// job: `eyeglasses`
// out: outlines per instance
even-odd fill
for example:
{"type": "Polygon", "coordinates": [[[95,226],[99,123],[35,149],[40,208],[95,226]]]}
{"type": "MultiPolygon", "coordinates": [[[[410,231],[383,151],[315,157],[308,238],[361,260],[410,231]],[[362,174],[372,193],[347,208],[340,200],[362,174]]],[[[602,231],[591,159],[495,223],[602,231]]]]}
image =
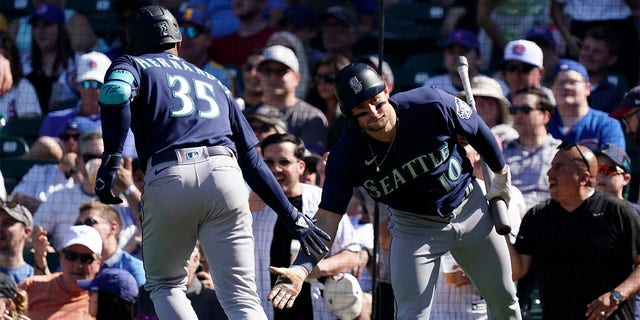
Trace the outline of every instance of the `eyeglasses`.
{"type": "Polygon", "coordinates": [[[278,77],[282,77],[288,73],[291,69],[287,68],[260,68],[257,70],[265,76],[265,77],[269,77],[273,75],[277,76],[278,77]]]}
{"type": "Polygon", "coordinates": [[[98,221],[91,217],[89,217],[83,221],[77,221],[74,225],[78,226],[79,225],[94,226],[94,225],[99,223],[98,221]]]}
{"type": "Polygon", "coordinates": [[[568,151],[575,147],[579,153],[581,158],[580,160],[584,162],[587,168],[587,171],[591,173],[590,167],[588,161],[581,150],[578,145],[572,142],[562,142],[558,147],[559,150],[563,150],[568,151]]]}
{"type": "Polygon", "coordinates": [[[90,88],[96,89],[100,89],[102,85],[102,83],[96,80],[83,80],[85,81],[81,81],[80,84],[81,88],[85,89],[86,90],[90,88]]]}
{"type": "Polygon", "coordinates": [[[518,106],[515,105],[509,108],[509,113],[513,115],[515,115],[519,113],[523,113],[527,115],[531,113],[535,109],[531,107],[526,105],[518,106]]]}
{"type": "Polygon", "coordinates": [[[527,73],[531,71],[536,66],[525,64],[506,64],[504,67],[504,71],[509,72],[527,73]]]}
{"type": "Polygon", "coordinates": [[[315,81],[318,82],[323,82],[328,84],[332,84],[335,83],[336,78],[334,74],[317,74],[314,78],[315,81]]]}
{"type": "Polygon", "coordinates": [[[79,259],[82,264],[90,264],[96,260],[96,257],[92,254],[86,254],[80,253],[67,249],[62,249],[62,252],[66,260],[73,262],[77,261],[79,259]]]}
{"type": "Polygon", "coordinates": [[[186,38],[192,39],[196,38],[203,33],[201,29],[193,26],[189,26],[191,27],[180,27],[179,30],[182,35],[188,37],[186,38]]]}
{"type": "Polygon", "coordinates": [[[294,161],[284,158],[276,161],[273,159],[269,158],[265,158],[264,161],[267,166],[271,168],[273,168],[274,167],[276,163],[281,167],[286,167],[294,163],[294,161]]]}
{"type": "Polygon", "coordinates": [[[604,174],[608,176],[613,176],[625,173],[623,169],[615,165],[598,165],[597,170],[598,168],[598,174],[604,174]]]}
{"type": "Polygon", "coordinates": [[[71,139],[78,141],[80,134],[78,133],[63,133],[58,137],[63,141],[68,141],[71,139]]]}
{"type": "Polygon", "coordinates": [[[81,156],[84,162],[87,163],[91,160],[96,159],[101,159],[102,156],[100,155],[92,154],[86,153],[88,154],[82,154],[81,156]]]}
{"type": "Polygon", "coordinates": [[[263,123],[259,125],[251,125],[252,129],[257,133],[265,133],[270,131],[273,127],[272,125],[265,123],[263,123]]]}

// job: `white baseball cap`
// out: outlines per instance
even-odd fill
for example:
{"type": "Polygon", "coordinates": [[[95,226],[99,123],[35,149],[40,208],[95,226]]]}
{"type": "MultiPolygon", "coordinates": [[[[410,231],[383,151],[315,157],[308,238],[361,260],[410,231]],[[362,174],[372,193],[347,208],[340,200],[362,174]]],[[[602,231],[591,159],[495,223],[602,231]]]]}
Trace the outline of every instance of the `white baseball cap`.
{"type": "Polygon", "coordinates": [[[94,51],[87,53],[80,56],[77,62],[77,78],[76,80],[78,83],[85,80],[96,80],[104,83],[104,78],[108,69],[111,64],[111,60],[107,56],[99,52],[94,51]]]}
{"type": "Polygon", "coordinates": [[[504,50],[504,61],[518,61],[532,65],[541,69],[543,65],[543,53],[541,48],[535,43],[531,41],[527,40],[516,40],[508,42],[504,50]]]}
{"type": "Polygon", "coordinates": [[[265,49],[263,53],[263,58],[260,63],[261,65],[269,61],[273,61],[280,62],[294,71],[299,73],[299,62],[293,50],[287,47],[280,45],[275,45],[265,49]]]}
{"type": "Polygon", "coordinates": [[[94,228],[90,226],[84,225],[79,225],[77,226],[72,226],[70,227],[64,240],[63,248],[66,248],[72,245],[77,244],[83,245],[99,256],[101,255],[102,249],[102,239],[98,231],[94,228]]]}
{"type": "Polygon", "coordinates": [[[351,320],[357,318],[361,313],[363,305],[363,293],[358,281],[353,275],[346,273],[339,273],[329,278],[325,281],[323,294],[327,310],[333,313],[334,315],[342,320],[351,320]]]}

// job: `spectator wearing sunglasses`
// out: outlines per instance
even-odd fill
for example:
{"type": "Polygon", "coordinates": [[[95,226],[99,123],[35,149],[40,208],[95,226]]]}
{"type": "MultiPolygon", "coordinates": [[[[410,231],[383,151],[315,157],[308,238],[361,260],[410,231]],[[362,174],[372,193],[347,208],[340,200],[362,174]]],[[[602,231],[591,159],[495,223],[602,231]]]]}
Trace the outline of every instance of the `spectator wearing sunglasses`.
{"type": "Polygon", "coordinates": [[[198,7],[189,7],[182,10],[178,16],[178,21],[180,25],[180,31],[182,35],[182,46],[180,52],[181,57],[199,67],[203,70],[213,75],[235,95],[236,94],[235,79],[232,72],[216,61],[208,58],[208,52],[211,42],[210,27],[210,23],[205,10],[198,7]]]}
{"type": "Polygon", "coordinates": [[[91,226],[83,225],[79,226],[71,226],[64,232],[65,236],[61,246],[60,259],[61,271],[45,275],[37,275],[26,279],[19,284],[19,288],[26,290],[29,298],[29,311],[28,316],[34,319],[48,319],[89,320],[95,319],[89,314],[89,292],[78,286],[77,281],[93,279],[98,273],[101,265],[102,242],[99,232],[91,226]]]}
{"type": "Polygon", "coordinates": [[[513,120],[513,126],[519,135],[517,139],[504,143],[504,156],[511,169],[512,183],[523,193],[527,209],[549,198],[549,185],[546,173],[551,166],[551,162],[561,141],[551,136],[547,131],[546,126],[549,122],[555,106],[551,102],[545,92],[535,87],[520,89],[512,97],[513,103],[509,110],[513,120]]]}
{"type": "MultiPolygon", "coordinates": [[[[46,200],[34,213],[34,224],[36,228],[34,235],[34,241],[45,234],[58,253],[62,248],[65,231],[77,221],[78,209],[85,202],[96,199],[94,185],[98,168],[100,166],[103,148],[102,133],[95,131],[79,136],[78,155],[76,166],[80,179],[72,188],[65,188],[51,193],[46,200]]],[[[136,221],[127,201],[123,204],[115,207],[122,217],[129,217],[132,221],[136,221]]],[[[128,239],[121,240],[126,243],[128,239]]]]}
{"type": "Polygon", "coordinates": [[[616,145],[626,151],[626,144],[623,130],[619,121],[609,117],[607,113],[591,108],[588,101],[591,87],[590,79],[586,68],[577,61],[566,59],[561,59],[553,72],[554,78],[553,92],[557,103],[557,108],[553,113],[548,128],[549,132],[557,139],[584,145],[593,148],[606,143],[616,145]]]}
{"type": "MultiPolygon", "coordinates": [[[[39,136],[47,136],[60,138],[63,142],[67,142],[67,139],[74,138],[78,133],[82,134],[87,132],[101,130],[100,115],[100,108],[98,104],[98,95],[102,86],[106,72],[112,62],[107,56],[99,52],[94,51],[81,55],[77,61],[77,70],[75,79],[76,83],[76,89],[80,94],[80,98],[75,105],[72,107],[50,112],[44,119],[39,132],[39,136]],[[75,122],[77,127],[72,124],[75,122]]],[[[130,131],[125,144],[124,154],[129,156],[136,157],[133,135],[130,131]]]]}
{"type": "Polygon", "coordinates": [[[628,187],[631,180],[631,161],[626,152],[615,145],[611,144],[603,144],[593,150],[596,155],[598,162],[598,174],[596,180],[596,190],[601,192],[610,194],[619,199],[624,200],[628,203],[640,214],[640,205],[627,200],[628,194],[628,187]]]}
{"type": "Polygon", "coordinates": [[[258,66],[263,57],[263,48],[256,48],[250,52],[247,58],[241,67],[241,79],[242,79],[240,92],[240,96],[236,97],[236,101],[245,115],[251,114],[259,107],[263,104],[263,89],[258,72],[258,66]]]}
{"type": "Polygon", "coordinates": [[[640,245],[640,219],[634,209],[621,200],[596,190],[598,162],[595,155],[588,147],[564,141],[559,147],[548,172],[550,199],[533,207],[524,215],[514,246],[508,241],[514,280],[520,279],[534,263],[538,268],[540,280],[540,296],[543,304],[542,315],[544,319],[634,319],[633,298],[640,289],[640,282],[637,281],[640,259],[637,249],[640,245]]]}
{"type": "Polygon", "coordinates": [[[502,70],[502,76],[508,87],[508,91],[507,97],[510,101],[512,96],[519,90],[530,87],[539,88],[546,93],[553,104],[556,104],[552,90],[542,85],[542,81],[547,71],[544,66],[543,61],[543,50],[533,41],[519,39],[508,42],[504,50],[502,70]]]}

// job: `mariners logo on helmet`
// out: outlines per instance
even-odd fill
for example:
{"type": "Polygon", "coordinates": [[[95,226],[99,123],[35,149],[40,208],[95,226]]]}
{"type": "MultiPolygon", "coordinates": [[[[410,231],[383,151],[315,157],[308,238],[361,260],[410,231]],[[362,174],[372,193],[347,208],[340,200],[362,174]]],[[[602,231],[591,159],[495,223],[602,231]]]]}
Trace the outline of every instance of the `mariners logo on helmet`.
{"type": "Polygon", "coordinates": [[[356,119],[352,117],[351,110],[385,90],[385,84],[380,75],[372,68],[366,64],[362,63],[352,63],[339,71],[336,77],[335,92],[340,104],[341,111],[352,123],[357,123],[356,119]]]}
{"type": "Polygon", "coordinates": [[[351,89],[355,92],[353,93],[358,94],[363,89],[362,82],[358,80],[359,79],[355,76],[353,77],[352,77],[349,83],[350,83],[351,89]]]}

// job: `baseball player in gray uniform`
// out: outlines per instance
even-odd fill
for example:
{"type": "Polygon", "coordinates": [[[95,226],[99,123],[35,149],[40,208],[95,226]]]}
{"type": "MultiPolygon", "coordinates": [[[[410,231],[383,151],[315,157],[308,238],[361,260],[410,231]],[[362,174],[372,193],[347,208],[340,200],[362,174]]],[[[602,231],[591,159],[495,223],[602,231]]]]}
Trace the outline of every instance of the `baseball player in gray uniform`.
{"type": "Polygon", "coordinates": [[[175,17],[165,8],[154,5],[141,8],[129,18],[126,30],[128,45],[126,54],[114,60],[108,71],[99,96],[104,145],[104,152],[95,187],[96,193],[102,202],[112,204],[122,201],[111,191],[121,160],[122,147],[129,126],[134,134],[137,151],[145,173],[142,211],[142,255],[147,278],[146,288],[149,292],[159,319],[198,319],[185,294],[188,261],[198,238],[210,264],[218,298],[229,319],[266,319],[256,291],[253,251],[252,222],[244,180],[282,218],[291,234],[301,242],[301,250],[309,254],[309,246],[321,254],[329,250],[320,238],[330,239],[323,231],[315,227],[313,221],[299,212],[290,204],[276,180],[255,149],[258,141],[231,94],[216,78],[178,56],[182,37],[175,17]]]}
{"type": "MultiPolygon", "coordinates": [[[[511,275],[510,259],[505,240],[496,233],[490,217],[487,200],[499,197],[508,203],[510,180],[509,172],[493,134],[474,110],[461,100],[438,89],[423,87],[389,97],[389,90],[375,70],[364,64],[355,63],[342,69],[336,77],[336,92],[343,113],[354,124],[341,137],[330,153],[319,211],[316,215],[318,225],[333,235],[355,187],[362,186],[374,199],[389,206],[390,210],[389,230],[392,237],[390,253],[390,271],[396,306],[396,319],[429,319],[434,290],[440,266],[440,256],[449,251],[476,286],[480,294],[487,301],[489,319],[520,319],[521,315],[511,275]],[[486,198],[472,173],[472,167],[458,141],[458,135],[464,136],[481,155],[495,175],[486,198]]],[[[299,255],[290,268],[270,268],[281,276],[269,296],[275,306],[281,308],[290,306],[297,295],[299,285],[320,256],[299,255]]]]}

